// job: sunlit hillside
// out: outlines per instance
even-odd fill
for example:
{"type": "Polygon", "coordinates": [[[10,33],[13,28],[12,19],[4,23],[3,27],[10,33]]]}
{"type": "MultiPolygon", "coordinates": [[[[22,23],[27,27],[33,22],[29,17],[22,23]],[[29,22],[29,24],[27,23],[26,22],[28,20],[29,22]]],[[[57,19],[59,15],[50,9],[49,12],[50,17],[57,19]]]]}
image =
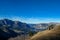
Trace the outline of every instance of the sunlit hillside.
{"type": "Polygon", "coordinates": [[[60,40],[60,25],[56,25],[53,29],[40,32],[39,32],[30,39],[31,40],[60,40]]]}

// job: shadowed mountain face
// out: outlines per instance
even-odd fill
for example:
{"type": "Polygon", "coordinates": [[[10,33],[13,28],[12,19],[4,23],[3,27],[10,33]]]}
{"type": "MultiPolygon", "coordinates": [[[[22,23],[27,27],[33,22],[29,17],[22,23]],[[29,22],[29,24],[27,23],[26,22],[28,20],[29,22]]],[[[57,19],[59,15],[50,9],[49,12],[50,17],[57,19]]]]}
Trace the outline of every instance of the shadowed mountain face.
{"type": "Polygon", "coordinates": [[[18,21],[14,21],[7,19],[2,19],[4,20],[0,20],[0,28],[7,27],[12,30],[14,29],[17,30],[25,31],[29,31],[31,27],[25,23],[20,22],[18,21]]]}
{"type": "Polygon", "coordinates": [[[0,40],[8,40],[8,38],[15,37],[18,35],[17,33],[11,30],[8,30],[8,32],[4,32],[4,31],[0,29],[0,40]]]}
{"type": "Polygon", "coordinates": [[[26,34],[30,31],[31,31],[32,28],[28,25],[28,24],[17,21],[13,21],[8,19],[2,19],[4,20],[0,20],[0,40],[7,40],[12,37],[15,37],[22,34],[26,34]]]}

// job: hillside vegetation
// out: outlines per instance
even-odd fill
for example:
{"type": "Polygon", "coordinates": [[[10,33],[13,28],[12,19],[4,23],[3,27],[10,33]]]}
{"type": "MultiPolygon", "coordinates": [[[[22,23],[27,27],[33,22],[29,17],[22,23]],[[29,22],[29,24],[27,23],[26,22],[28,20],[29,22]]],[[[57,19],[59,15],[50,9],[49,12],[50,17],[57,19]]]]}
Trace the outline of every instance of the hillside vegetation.
{"type": "Polygon", "coordinates": [[[56,25],[53,29],[49,30],[44,30],[46,31],[39,32],[30,39],[31,40],[60,40],[60,25],[56,25]]]}

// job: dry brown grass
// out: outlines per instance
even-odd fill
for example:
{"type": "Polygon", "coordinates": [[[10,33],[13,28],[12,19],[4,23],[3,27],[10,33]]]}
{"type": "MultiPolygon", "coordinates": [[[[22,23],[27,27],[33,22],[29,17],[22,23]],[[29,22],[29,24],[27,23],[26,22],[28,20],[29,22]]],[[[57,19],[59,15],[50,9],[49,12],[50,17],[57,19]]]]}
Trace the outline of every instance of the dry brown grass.
{"type": "Polygon", "coordinates": [[[50,30],[46,30],[41,32],[39,32],[30,39],[31,40],[60,40],[60,25],[56,25],[56,27],[50,30]]]}

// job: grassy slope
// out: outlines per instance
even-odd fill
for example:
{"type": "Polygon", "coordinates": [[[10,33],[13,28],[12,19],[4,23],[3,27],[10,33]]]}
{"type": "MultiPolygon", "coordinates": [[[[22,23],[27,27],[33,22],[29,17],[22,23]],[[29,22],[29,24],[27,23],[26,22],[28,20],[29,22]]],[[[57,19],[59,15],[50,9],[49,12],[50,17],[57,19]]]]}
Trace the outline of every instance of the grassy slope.
{"type": "Polygon", "coordinates": [[[60,40],[60,25],[56,25],[56,27],[50,30],[42,31],[44,32],[39,32],[30,39],[31,40],[60,40]]]}

